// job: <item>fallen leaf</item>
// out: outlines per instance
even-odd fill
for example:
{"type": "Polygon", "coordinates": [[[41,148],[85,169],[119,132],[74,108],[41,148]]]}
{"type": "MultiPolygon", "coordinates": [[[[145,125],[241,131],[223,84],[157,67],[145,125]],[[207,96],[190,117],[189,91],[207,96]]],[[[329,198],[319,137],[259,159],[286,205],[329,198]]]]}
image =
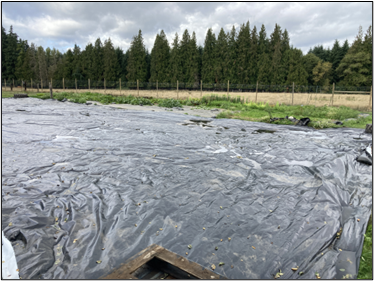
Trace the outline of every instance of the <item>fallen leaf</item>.
{"type": "Polygon", "coordinates": [[[135,227],[137,227],[137,224],[135,224],[135,227]]]}
{"type": "Polygon", "coordinates": [[[215,247],[215,250],[218,250],[218,247],[215,247]]]}
{"type": "Polygon", "coordinates": [[[99,264],[103,261],[99,260],[97,261],[95,262],[99,264]]]}
{"type": "Polygon", "coordinates": [[[160,228],[160,231],[164,230],[162,229],[164,228],[160,228]]]}
{"type": "Polygon", "coordinates": [[[74,238],[73,243],[77,243],[75,242],[79,239],[75,239],[74,238]]]}
{"type": "Polygon", "coordinates": [[[338,269],[343,272],[346,270],[344,269],[338,269]]]}
{"type": "Polygon", "coordinates": [[[188,245],[188,248],[191,249],[192,247],[192,245],[188,245]]]}
{"type": "Polygon", "coordinates": [[[229,236],[228,241],[231,241],[231,238],[229,236]]]}
{"type": "Polygon", "coordinates": [[[219,265],[219,266],[223,266],[224,264],[224,262],[220,262],[219,265]]]}
{"type": "Polygon", "coordinates": [[[302,270],[300,273],[299,271],[299,275],[302,275],[303,274],[302,270]]]}
{"type": "Polygon", "coordinates": [[[223,240],[224,239],[219,240],[222,242],[223,240]]]}
{"type": "Polygon", "coordinates": [[[253,246],[252,247],[253,249],[257,249],[253,246]]]}
{"type": "Polygon", "coordinates": [[[357,219],[358,222],[360,222],[360,219],[357,219]]]}
{"type": "Polygon", "coordinates": [[[58,221],[58,217],[55,217],[55,221],[57,222],[58,221]]]}
{"type": "Polygon", "coordinates": [[[17,272],[19,272],[19,269],[16,269],[17,272]]]}
{"type": "Polygon", "coordinates": [[[233,264],[232,266],[231,264],[231,268],[234,268],[233,264]]]}
{"type": "Polygon", "coordinates": [[[177,225],[175,225],[175,228],[177,228],[177,225]]]}
{"type": "Polygon", "coordinates": [[[11,221],[8,225],[8,226],[12,226],[13,225],[11,221]]]}
{"type": "Polygon", "coordinates": [[[298,269],[298,267],[294,268],[290,268],[294,271],[297,271],[298,269]]]}
{"type": "Polygon", "coordinates": [[[203,227],[203,230],[205,230],[205,227],[203,227]]]}
{"type": "Polygon", "coordinates": [[[274,211],[270,210],[268,211],[272,212],[274,211]]]}
{"type": "Polygon", "coordinates": [[[221,207],[220,205],[220,209],[223,209],[222,205],[221,207]]]}
{"type": "Polygon", "coordinates": [[[105,248],[102,248],[102,250],[105,250],[105,248]]]}
{"type": "Polygon", "coordinates": [[[188,252],[186,252],[186,255],[188,255],[188,252]]]}
{"type": "Polygon", "coordinates": [[[342,249],[339,249],[339,251],[342,251],[342,249]]]}
{"type": "Polygon", "coordinates": [[[211,267],[214,271],[216,267],[214,264],[213,265],[212,263],[211,267]]]}

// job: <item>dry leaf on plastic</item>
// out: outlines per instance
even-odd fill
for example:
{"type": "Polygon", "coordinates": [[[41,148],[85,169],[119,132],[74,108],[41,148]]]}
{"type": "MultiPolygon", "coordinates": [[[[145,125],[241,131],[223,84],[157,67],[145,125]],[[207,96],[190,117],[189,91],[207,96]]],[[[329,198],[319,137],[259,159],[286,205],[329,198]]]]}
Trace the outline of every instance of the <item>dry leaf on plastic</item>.
{"type": "Polygon", "coordinates": [[[218,247],[215,247],[215,250],[218,250],[218,247]]]}
{"type": "Polygon", "coordinates": [[[137,224],[135,224],[135,227],[137,227],[137,224]]]}
{"type": "Polygon", "coordinates": [[[192,245],[188,245],[188,248],[191,249],[192,247],[192,245]]]}
{"type": "Polygon", "coordinates": [[[79,239],[75,239],[74,238],[73,243],[77,243],[75,242],[79,239]]]}
{"type": "Polygon", "coordinates": [[[222,205],[221,207],[220,205],[220,209],[223,209],[222,205]]]}
{"type": "Polygon", "coordinates": [[[103,261],[99,260],[97,261],[95,262],[99,264],[103,261]]]}
{"type": "Polygon", "coordinates": [[[231,238],[229,236],[228,241],[231,241],[231,238]]]}
{"type": "Polygon", "coordinates": [[[205,230],[205,227],[203,227],[203,230],[205,230]]]}
{"type": "Polygon", "coordinates": [[[162,228],[158,229],[161,231],[164,229],[162,228]]]}
{"type": "Polygon", "coordinates": [[[223,266],[225,263],[224,262],[220,262],[219,265],[219,266],[223,266]]]}
{"type": "Polygon", "coordinates": [[[223,240],[224,239],[220,239],[221,243],[223,240]]]}
{"type": "Polygon", "coordinates": [[[257,249],[253,246],[252,247],[253,249],[257,249]]]}
{"type": "Polygon", "coordinates": [[[175,229],[176,228],[179,226],[175,225],[175,229]]]}
{"type": "Polygon", "coordinates": [[[213,265],[212,263],[211,267],[214,271],[216,267],[214,264],[213,265]]]}
{"type": "Polygon", "coordinates": [[[186,255],[188,255],[188,252],[186,252],[186,255]]]}
{"type": "Polygon", "coordinates": [[[13,225],[11,221],[8,225],[8,226],[12,226],[13,225]]]}
{"type": "Polygon", "coordinates": [[[105,248],[102,248],[102,250],[105,250],[105,248]]]}
{"type": "Polygon", "coordinates": [[[290,268],[294,271],[297,271],[298,269],[298,267],[294,268],[290,268]]]}

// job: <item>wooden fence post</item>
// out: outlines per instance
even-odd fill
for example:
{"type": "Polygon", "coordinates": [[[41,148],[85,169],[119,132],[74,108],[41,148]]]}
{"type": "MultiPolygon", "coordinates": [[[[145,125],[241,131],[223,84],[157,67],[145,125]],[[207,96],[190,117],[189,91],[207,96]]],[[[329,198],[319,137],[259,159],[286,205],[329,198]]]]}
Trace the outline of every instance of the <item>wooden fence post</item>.
{"type": "Polygon", "coordinates": [[[39,93],[39,83],[37,83],[37,93],[39,93]]]}
{"type": "Polygon", "coordinates": [[[27,85],[25,80],[24,82],[24,90],[26,93],[27,89],[27,85]]]}
{"type": "Polygon", "coordinates": [[[53,90],[53,82],[51,77],[51,86],[53,90]]]}
{"type": "Polygon", "coordinates": [[[229,97],[229,81],[228,79],[227,90],[227,97],[229,97]]]}
{"type": "Polygon", "coordinates": [[[5,89],[6,92],[6,79],[4,79],[5,89]]]}
{"type": "Polygon", "coordinates": [[[177,101],[179,98],[179,88],[178,79],[177,82],[177,101]]]}
{"type": "Polygon", "coordinates": [[[77,79],[75,79],[75,82],[76,92],[77,94],[77,79]]]}
{"type": "Polygon", "coordinates": [[[331,102],[331,106],[333,106],[334,93],[335,89],[335,83],[333,83],[332,95],[331,102]]]}
{"type": "Polygon", "coordinates": [[[33,89],[33,84],[32,86],[33,83],[31,78],[31,89],[33,89]]]}
{"type": "Polygon", "coordinates": [[[156,84],[157,94],[157,100],[158,98],[158,80],[156,80],[156,84]]]}
{"type": "Polygon", "coordinates": [[[14,87],[14,78],[13,80],[13,89],[14,87]]]}
{"type": "Polygon", "coordinates": [[[138,98],[139,96],[139,80],[137,80],[137,86],[138,98]]]}
{"type": "Polygon", "coordinates": [[[119,78],[120,90],[120,96],[121,94],[121,78],[119,78]]]}
{"type": "Polygon", "coordinates": [[[258,87],[258,82],[257,80],[256,88],[256,92],[255,103],[257,103],[258,87]]]}
{"type": "Polygon", "coordinates": [[[202,98],[202,79],[201,82],[201,94],[200,98],[202,98]]]}
{"type": "Polygon", "coordinates": [[[372,87],[371,85],[370,96],[369,103],[369,107],[372,107],[372,87]]]}
{"type": "Polygon", "coordinates": [[[104,77],[104,94],[106,94],[106,79],[104,77]]]}
{"type": "Polygon", "coordinates": [[[43,91],[43,80],[41,80],[41,91],[43,91]]]}
{"type": "Polygon", "coordinates": [[[64,77],[63,79],[63,90],[65,90],[64,77]]]}
{"type": "Polygon", "coordinates": [[[294,103],[294,83],[293,81],[292,92],[292,106],[294,103]]]}
{"type": "Polygon", "coordinates": [[[53,95],[52,86],[52,82],[49,82],[50,96],[51,99],[53,99],[53,95]]]}
{"type": "Polygon", "coordinates": [[[88,87],[90,91],[90,79],[88,79],[88,87]]]}

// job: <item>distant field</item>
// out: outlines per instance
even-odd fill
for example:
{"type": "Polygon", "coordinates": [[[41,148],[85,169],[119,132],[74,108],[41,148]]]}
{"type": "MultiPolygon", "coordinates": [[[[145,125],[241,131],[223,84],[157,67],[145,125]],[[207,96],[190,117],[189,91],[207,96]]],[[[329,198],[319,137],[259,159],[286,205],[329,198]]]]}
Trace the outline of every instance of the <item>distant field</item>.
{"type": "MultiPolygon", "coordinates": [[[[367,109],[369,105],[370,96],[358,94],[357,95],[349,94],[334,94],[334,106],[345,106],[357,109],[367,109]]],[[[184,99],[191,98],[201,98],[201,91],[178,91],[170,91],[166,90],[162,91],[150,90],[139,90],[139,95],[143,97],[174,98],[184,99]]],[[[331,99],[331,94],[322,94],[294,93],[294,105],[312,105],[319,106],[330,105],[331,99]]],[[[267,93],[259,92],[257,98],[257,102],[267,102],[270,104],[292,104],[292,94],[288,93],[267,93]]],[[[138,91],[136,90],[113,90],[91,89],[90,91],[92,92],[115,95],[129,95],[138,96],[138,91]]],[[[230,92],[229,95],[234,97],[239,96],[249,101],[255,101],[256,93],[250,92],[230,92]]],[[[227,95],[227,92],[202,91],[202,96],[214,94],[221,95],[227,95]]],[[[57,93],[62,92],[77,92],[73,89],[69,89],[61,90],[52,90],[57,93]]],[[[82,93],[88,92],[88,89],[76,90],[82,93]]],[[[13,92],[21,92],[21,88],[15,88],[13,92]]],[[[27,92],[36,92],[36,89],[30,90],[28,88],[27,92]]],[[[44,89],[42,92],[49,93],[49,90],[44,89]]],[[[3,86],[2,91],[6,90],[3,86]]],[[[6,91],[10,91],[8,87],[6,91]]]]}

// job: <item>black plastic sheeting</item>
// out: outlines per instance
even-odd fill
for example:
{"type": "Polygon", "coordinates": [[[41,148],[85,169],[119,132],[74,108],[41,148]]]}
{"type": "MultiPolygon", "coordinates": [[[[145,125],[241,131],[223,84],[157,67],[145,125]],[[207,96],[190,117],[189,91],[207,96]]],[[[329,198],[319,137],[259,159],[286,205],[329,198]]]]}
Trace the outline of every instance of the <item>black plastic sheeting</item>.
{"type": "Polygon", "coordinates": [[[322,279],[341,278],[349,273],[354,279],[358,271],[364,235],[372,207],[372,166],[355,161],[362,151],[372,140],[372,135],[362,134],[362,129],[337,129],[315,130],[308,127],[286,126],[225,119],[212,119],[208,122],[189,121],[192,117],[168,112],[162,113],[134,111],[29,98],[25,99],[2,99],[2,227],[6,237],[13,242],[21,278],[81,278],[92,279],[105,276],[133,255],[154,243],[183,256],[188,252],[188,259],[209,268],[215,263],[217,273],[236,279],[271,279],[280,269],[286,279],[312,279],[318,272],[322,279]]]}

